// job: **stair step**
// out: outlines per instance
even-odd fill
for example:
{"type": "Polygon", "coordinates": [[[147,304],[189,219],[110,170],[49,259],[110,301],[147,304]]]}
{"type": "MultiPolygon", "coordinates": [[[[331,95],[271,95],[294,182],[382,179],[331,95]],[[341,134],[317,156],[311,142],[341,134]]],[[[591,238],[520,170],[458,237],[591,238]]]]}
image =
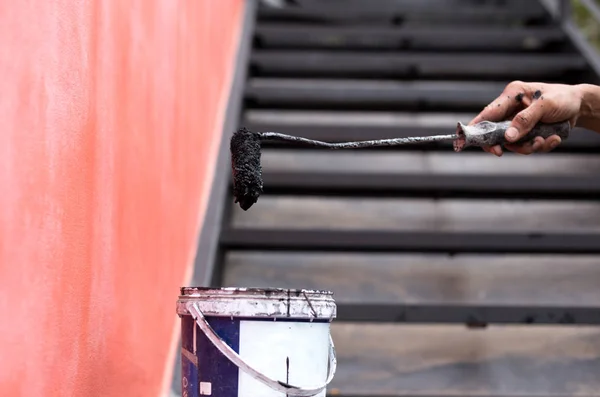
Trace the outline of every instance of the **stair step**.
{"type": "Polygon", "coordinates": [[[600,277],[600,258],[595,256],[461,254],[452,256],[440,254],[367,254],[234,251],[227,254],[225,262],[224,286],[244,286],[318,289],[335,291],[339,321],[355,321],[459,323],[600,324],[600,293],[597,287],[600,277]]]}
{"type": "Polygon", "coordinates": [[[251,100],[251,105],[274,108],[288,107],[301,108],[320,106],[363,109],[375,106],[386,106],[398,109],[405,107],[444,107],[461,108],[465,111],[479,111],[499,95],[504,89],[507,82],[445,81],[426,81],[404,82],[388,80],[318,79],[296,78],[251,78],[246,88],[246,99],[251,100]]]}
{"type": "Polygon", "coordinates": [[[463,154],[423,151],[403,152],[399,153],[370,150],[340,151],[332,150],[294,149],[267,149],[262,150],[261,160],[263,172],[270,174],[279,172],[302,173],[324,172],[329,173],[354,173],[358,176],[372,174],[385,174],[395,176],[418,174],[422,177],[452,175],[478,175],[484,177],[491,177],[501,175],[511,175],[516,178],[530,176],[581,177],[597,176],[600,169],[600,156],[585,154],[574,155],[570,154],[554,153],[523,156],[507,152],[501,160],[489,154],[483,152],[463,154]]]}
{"type": "MultiPolygon", "coordinates": [[[[242,125],[254,131],[274,131],[330,142],[352,141],[449,134],[454,131],[458,121],[466,124],[475,117],[476,113],[458,113],[452,114],[435,112],[409,113],[403,112],[319,111],[305,111],[266,109],[261,110],[247,110],[242,121],[242,125]]],[[[600,148],[600,134],[580,128],[575,128],[570,135],[554,152],[597,152],[600,148]]],[[[452,144],[448,142],[433,143],[390,147],[382,147],[375,150],[405,151],[410,150],[440,150],[452,152],[452,144]]],[[[263,147],[296,148],[306,151],[306,147],[270,141],[263,143],[263,147]]],[[[468,152],[481,152],[480,148],[467,148],[468,152]]]]}
{"type": "Polygon", "coordinates": [[[390,304],[457,305],[474,305],[583,306],[591,307],[600,306],[600,257],[593,255],[509,254],[505,255],[485,254],[459,254],[455,255],[415,253],[356,253],[231,251],[225,257],[225,270],[223,282],[224,286],[248,286],[261,287],[302,288],[334,291],[337,304],[375,304],[385,302],[390,304]]]}
{"type": "Polygon", "coordinates": [[[542,79],[559,78],[569,72],[580,72],[587,68],[587,63],[582,57],[570,54],[548,54],[486,53],[473,54],[463,53],[432,53],[398,52],[394,53],[346,51],[338,52],[311,50],[257,50],[251,55],[250,64],[255,68],[254,73],[264,77],[269,75],[307,77],[341,77],[394,78],[407,77],[427,79],[428,78],[462,78],[533,79],[542,79]]]}
{"type": "MultiPolygon", "coordinates": [[[[488,232],[507,233],[562,233],[566,234],[585,233],[600,233],[600,202],[594,199],[589,201],[559,200],[484,199],[382,198],[307,196],[307,197],[263,195],[250,210],[244,211],[235,206],[231,215],[231,226],[242,230],[261,230],[286,233],[321,230],[323,234],[329,231],[340,237],[342,232],[359,231],[417,232],[426,233],[435,230],[443,234],[488,232]]],[[[434,246],[445,241],[432,241],[423,243],[434,246]]],[[[486,240],[482,234],[481,241],[486,240]]]]}
{"type": "Polygon", "coordinates": [[[595,396],[600,387],[600,379],[597,375],[600,370],[600,330],[596,327],[560,327],[538,326],[532,327],[504,326],[490,327],[484,331],[469,330],[459,326],[428,326],[385,324],[353,324],[333,321],[332,336],[336,344],[338,360],[337,372],[328,390],[331,395],[354,396],[449,396],[486,397],[595,396]]]}
{"type": "Polygon", "coordinates": [[[397,24],[408,21],[413,22],[435,22],[447,25],[457,25],[462,23],[481,24],[514,24],[538,20],[550,21],[550,15],[536,2],[526,2],[519,7],[514,3],[509,6],[503,5],[492,5],[456,4],[450,7],[448,1],[437,5],[429,1],[424,2],[385,1],[377,0],[377,7],[365,7],[364,3],[356,2],[333,3],[325,2],[320,2],[313,5],[280,7],[259,6],[257,15],[259,23],[269,21],[286,20],[334,23],[393,23],[397,24]]]}
{"type": "Polygon", "coordinates": [[[380,26],[327,26],[307,24],[262,23],[257,26],[254,33],[258,41],[258,49],[286,48],[304,49],[308,48],[331,49],[395,50],[406,49],[432,50],[491,51],[538,51],[550,46],[564,43],[566,35],[556,26],[540,27],[517,27],[511,28],[488,26],[433,27],[423,26],[402,27],[380,26]]]}
{"type": "MultiPolygon", "coordinates": [[[[600,158],[595,155],[550,154],[546,155],[523,156],[508,152],[501,160],[490,154],[481,152],[477,153],[404,152],[398,153],[363,150],[334,151],[303,149],[266,149],[262,150],[261,161],[264,193],[258,204],[248,214],[271,210],[269,204],[282,211],[284,207],[292,213],[304,210],[309,214],[321,207],[333,206],[334,213],[345,218],[352,215],[354,211],[362,212],[361,208],[375,210],[382,201],[373,199],[369,201],[357,199],[376,196],[380,198],[401,197],[458,198],[481,198],[492,199],[509,198],[559,200],[595,200],[600,194],[600,158]],[[336,196],[335,198],[319,199],[314,196],[336,196]]],[[[389,209],[402,217],[404,206],[424,206],[430,211],[429,204],[441,209],[445,205],[434,201],[432,205],[423,200],[412,201],[386,200],[389,209]]],[[[484,210],[494,212],[493,205],[484,200],[481,204],[487,206],[484,210]]],[[[365,216],[376,216],[368,212],[365,216]]],[[[565,209],[570,211],[570,203],[565,209]]],[[[478,208],[466,206],[472,210],[478,208]]]]}

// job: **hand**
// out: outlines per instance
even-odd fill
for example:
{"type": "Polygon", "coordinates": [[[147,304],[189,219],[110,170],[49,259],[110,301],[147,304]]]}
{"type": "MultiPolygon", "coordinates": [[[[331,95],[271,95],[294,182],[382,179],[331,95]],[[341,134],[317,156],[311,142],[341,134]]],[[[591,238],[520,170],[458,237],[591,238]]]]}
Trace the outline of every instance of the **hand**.
{"type": "MultiPolygon", "coordinates": [[[[511,125],[507,130],[505,136],[508,143],[517,141],[527,134],[538,122],[551,123],[569,120],[573,128],[580,114],[583,95],[580,91],[580,86],[559,84],[531,83],[516,81],[507,85],[502,94],[484,108],[482,112],[471,121],[469,125],[475,124],[484,120],[497,122],[512,119],[511,125]]],[[[547,152],[557,147],[561,142],[561,138],[556,135],[547,138],[537,137],[531,142],[527,142],[521,145],[505,144],[505,149],[522,154],[530,154],[536,152],[547,152]]],[[[482,147],[486,151],[501,157],[503,153],[500,144],[492,147],[482,147]]]]}

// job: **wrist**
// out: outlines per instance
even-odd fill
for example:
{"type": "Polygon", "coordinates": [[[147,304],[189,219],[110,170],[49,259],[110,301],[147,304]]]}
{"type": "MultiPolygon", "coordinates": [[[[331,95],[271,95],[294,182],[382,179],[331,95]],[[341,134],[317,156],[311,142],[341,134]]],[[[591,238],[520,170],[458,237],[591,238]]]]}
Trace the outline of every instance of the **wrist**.
{"type": "Polygon", "coordinates": [[[596,118],[600,117],[600,87],[593,85],[583,83],[585,84],[579,84],[575,86],[579,96],[581,102],[580,103],[579,117],[584,118],[596,118]]]}

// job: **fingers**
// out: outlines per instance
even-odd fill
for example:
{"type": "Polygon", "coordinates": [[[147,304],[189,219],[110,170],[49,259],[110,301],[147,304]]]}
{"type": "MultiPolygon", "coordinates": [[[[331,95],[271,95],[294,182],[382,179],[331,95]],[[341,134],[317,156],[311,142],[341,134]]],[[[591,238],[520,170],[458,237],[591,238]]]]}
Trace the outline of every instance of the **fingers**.
{"type": "Polygon", "coordinates": [[[555,135],[548,137],[543,144],[539,149],[538,152],[549,152],[556,148],[561,143],[561,139],[558,135],[555,135]]]}
{"type": "Polygon", "coordinates": [[[496,145],[491,147],[489,146],[483,146],[482,148],[485,152],[493,154],[499,157],[503,155],[503,153],[502,149],[500,145],[496,145]]]}
{"type": "MultiPolygon", "coordinates": [[[[516,112],[523,104],[515,99],[519,92],[522,92],[522,83],[517,81],[507,85],[502,94],[496,98],[481,111],[476,117],[472,119],[469,125],[473,125],[485,120],[486,121],[499,121],[506,120],[516,112]]],[[[484,151],[500,157],[504,154],[501,145],[496,145],[492,147],[481,147],[484,151]]]]}
{"type": "Polygon", "coordinates": [[[533,141],[524,143],[520,145],[510,144],[506,144],[505,147],[506,149],[519,154],[528,155],[540,151],[540,149],[544,147],[546,143],[543,137],[536,137],[533,141]]]}
{"type": "Polygon", "coordinates": [[[537,137],[531,142],[527,142],[521,145],[507,144],[505,145],[505,149],[506,149],[519,154],[528,155],[534,153],[546,153],[551,151],[555,149],[561,143],[561,139],[558,135],[554,135],[545,139],[541,137],[537,137]]]}
{"type": "Polygon", "coordinates": [[[507,119],[509,115],[512,115],[522,105],[514,99],[515,95],[511,93],[507,93],[508,88],[504,92],[482,110],[469,124],[470,125],[476,124],[482,121],[501,121],[507,119]]]}
{"type": "MultiPolygon", "coordinates": [[[[473,125],[485,120],[488,121],[498,121],[506,119],[507,115],[514,111],[512,108],[512,101],[510,101],[508,96],[503,93],[483,109],[483,111],[472,120],[468,125],[473,125]]],[[[503,154],[503,150],[499,144],[494,146],[485,146],[481,148],[486,152],[493,154],[500,158],[503,154]]]]}
{"type": "MultiPolygon", "coordinates": [[[[513,119],[511,125],[506,132],[506,141],[513,142],[517,141],[526,135],[542,118],[544,114],[543,106],[537,102],[533,102],[530,106],[518,113],[513,119]]],[[[557,147],[561,143],[561,139],[558,135],[554,135],[545,139],[541,137],[536,137],[532,142],[526,142],[520,145],[515,145],[509,143],[505,144],[505,148],[516,153],[528,155],[537,152],[549,152],[557,147]]]]}
{"type": "Polygon", "coordinates": [[[543,116],[544,112],[543,106],[539,102],[535,101],[529,106],[518,113],[516,115],[512,120],[511,125],[506,131],[505,136],[508,142],[513,142],[517,141],[523,137],[540,121],[543,116]]]}

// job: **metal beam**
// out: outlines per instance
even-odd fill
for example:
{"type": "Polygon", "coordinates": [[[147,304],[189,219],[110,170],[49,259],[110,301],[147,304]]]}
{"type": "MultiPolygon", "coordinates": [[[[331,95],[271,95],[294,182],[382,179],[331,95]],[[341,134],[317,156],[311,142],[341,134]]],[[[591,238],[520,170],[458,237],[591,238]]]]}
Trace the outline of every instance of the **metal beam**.
{"type": "Polygon", "coordinates": [[[282,78],[253,78],[248,83],[246,90],[246,99],[250,100],[252,106],[266,106],[272,108],[312,108],[321,106],[330,108],[361,109],[376,106],[382,111],[386,107],[394,109],[407,108],[423,108],[427,106],[439,108],[459,108],[463,111],[475,110],[479,111],[500,94],[506,86],[505,82],[446,81],[416,81],[402,82],[391,80],[365,80],[282,78]]]}
{"type": "Polygon", "coordinates": [[[596,2],[592,0],[579,0],[580,3],[584,5],[584,6],[588,11],[590,16],[594,19],[596,23],[600,24],[600,7],[597,2],[596,2]]]}
{"type": "Polygon", "coordinates": [[[244,17],[240,41],[234,62],[235,68],[227,106],[221,140],[219,145],[217,161],[206,214],[199,237],[198,246],[196,252],[194,273],[190,285],[199,286],[209,286],[219,264],[218,241],[222,226],[227,220],[227,214],[229,207],[226,202],[231,175],[228,165],[230,160],[229,149],[229,141],[233,131],[238,128],[243,109],[243,93],[248,69],[248,65],[252,47],[251,36],[254,28],[257,6],[256,0],[252,0],[245,3],[244,17]]]}
{"type": "MultiPolygon", "coordinates": [[[[229,159],[229,139],[231,132],[237,128],[242,113],[243,89],[246,77],[251,46],[251,38],[255,22],[257,6],[256,0],[250,0],[245,2],[240,38],[234,61],[233,81],[230,89],[221,140],[218,153],[213,182],[210,193],[206,215],[202,223],[197,243],[196,254],[194,260],[194,270],[189,285],[198,286],[208,286],[214,278],[220,271],[219,267],[220,253],[219,239],[224,219],[230,206],[225,205],[230,175],[227,166],[229,159]]],[[[171,385],[171,394],[176,397],[181,396],[181,364],[180,360],[181,346],[177,346],[171,385]]]]}
{"type": "MultiPolygon", "coordinates": [[[[436,394],[409,393],[395,394],[381,394],[379,393],[375,394],[355,393],[343,391],[341,392],[337,389],[329,388],[327,392],[327,397],[449,397],[453,395],[444,393],[436,394]]],[[[467,397],[575,397],[571,394],[526,394],[528,393],[520,394],[478,394],[480,395],[468,393],[467,397]]],[[[597,397],[593,395],[582,395],[576,397],[597,397]]],[[[168,396],[171,397],[180,397],[178,396],[168,396]]]]}
{"type": "Polygon", "coordinates": [[[253,250],[290,251],[303,250],[307,251],[350,252],[430,252],[457,253],[461,252],[484,253],[537,253],[541,254],[560,253],[581,254],[600,253],[600,235],[591,233],[499,233],[477,232],[428,232],[335,230],[279,229],[245,228],[241,229],[230,228],[223,231],[221,242],[224,249],[253,250]]]}
{"type": "Polygon", "coordinates": [[[576,176],[534,175],[528,176],[498,175],[436,174],[366,173],[360,174],[349,172],[293,172],[263,171],[264,194],[297,196],[304,195],[337,196],[370,197],[397,197],[476,198],[496,199],[501,198],[590,200],[600,197],[600,176],[576,176]]]}
{"type": "MultiPolygon", "coordinates": [[[[580,53],[586,60],[593,73],[587,74],[580,79],[593,84],[600,84],[600,55],[598,51],[590,42],[573,20],[571,0],[539,0],[538,2],[559,24],[576,51],[580,53]]],[[[579,2],[588,9],[592,18],[597,19],[600,15],[600,7],[596,6],[588,7],[592,2],[587,1],[579,2]]]]}
{"type": "Polygon", "coordinates": [[[350,51],[338,52],[311,50],[256,50],[250,58],[255,74],[262,76],[269,75],[307,77],[376,77],[380,78],[399,77],[426,78],[436,77],[472,79],[493,77],[509,79],[541,78],[546,80],[550,78],[562,78],[568,73],[584,71],[587,67],[585,59],[578,55],[568,54],[526,54],[494,53],[490,52],[474,54],[453,52],[447,53],[407,52],[395,53],[350,51]]]}
{"type": "Polygon", "coordinates": [[[405,323],[443,324],[452,323],[465,324],[471,326],[484,326],[489,324],[560,325],[600,325],[600,307],[537,306],[517,305],[469,305],[447,304],[420,304],[384,303],[351,303],[337,302],[337,321],[350,322],[405,323]]]}
{"type": "Polygon", "coordinates": [[[355,49],[420,49],[439,50],[532,51],[540,50],[549,45],[563,43],[567,37],[562,30],[554,26],[530,27],[515,27],[508,30],[504,27],[484,26],[437,27],[433,29],[419,26],[402,27],[358,26],[322,26],[311,24],[296,24],[264,23],[256,27],[255,36],[258,48],[312,48],[331,49],[336,48],[355,49]]]}
{"type": "Polygon", "coordinates": [[[586,59],[590,67],[594,73],[588,82],[595,84],[600,84],[600,55],[597,50],[587,39],[573,21],[568,20],[563,23],[563,29],[573,44],[584,58],[586,59]]]}
{"type": "Polygon", "coordinates": [[[527,22],[534,20],[550,20],[550,15],[535,2],[526,2],[519,7],[514,6],[514,3],[509,6],[486,5],[482,6],[470,5],[458,5],[454,7],[442,6],[437,7],[429,2],[409,2],[389,1],[378,3],[377,7],[364,7],[364,3],[356,2],[347,2],[342,5],[321,2],[318,7],[306,7],[300,6],[278,7],[260,6],[258,15],[259,21],[281,20],[309,21],[346,23],[357,22],[385,22],[393,21],[397,23],[406,20],[436,20],[448,22],[495,23],[504,23],[527,22]]]}

